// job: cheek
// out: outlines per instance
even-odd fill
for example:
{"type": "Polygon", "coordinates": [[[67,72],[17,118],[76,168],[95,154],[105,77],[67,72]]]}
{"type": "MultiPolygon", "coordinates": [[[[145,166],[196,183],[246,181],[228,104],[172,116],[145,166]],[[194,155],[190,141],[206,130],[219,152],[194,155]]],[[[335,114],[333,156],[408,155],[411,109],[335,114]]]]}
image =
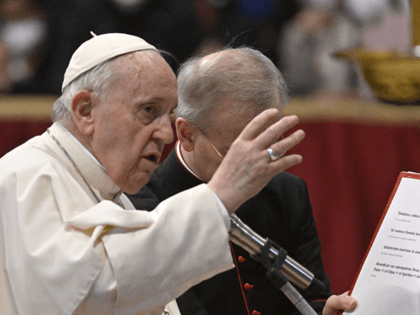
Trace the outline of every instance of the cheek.
{"type": "Polygon", "coordinates": [[[96,148],[104,151],[114,147],[118,142],[118,136],[121,132],[120,127],[114,123],[111,119],[107,118],[103,118],[95,127],[94,131],[91,137],[93,143],[96,144],[96,148]],[[110,123],[104,123],[108,121],[110,123]]]}
{"type": "Polygon", "coordinates": [[[105,168],[110,177],[115,181],[117,178],[121,178],[124,174],[128,168],[132,167],[133,162],[135,154],[131,153],[132,147],[129,142],[125,143],[123,139],[115,138],[115,133],[109,132],[105,132],[99,137],[95,137],[94,144],[96,148],[95,153],[96,157],[105,168]]]}
{"type": "Polygon", "coordinates": [[[203,159],[203,162],[201,163],[202,167],[202,171],[206,178],[206,181],[209,181],[213,175],[215,173],[221,162],[216,159],[210,159],[206,158],[208,159],[203,159]]]}

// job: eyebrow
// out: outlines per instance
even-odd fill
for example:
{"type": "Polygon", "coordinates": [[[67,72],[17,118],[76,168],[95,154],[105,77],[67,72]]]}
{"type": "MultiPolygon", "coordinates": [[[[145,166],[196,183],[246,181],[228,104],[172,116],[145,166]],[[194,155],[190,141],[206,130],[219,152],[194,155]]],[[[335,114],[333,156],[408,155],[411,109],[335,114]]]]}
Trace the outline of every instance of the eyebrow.
{"type": "Polygon", "coordinates": [[[147,101],[148,102],[159,101],[163,101],[164,99],[160,97],[153,97],[153,98],[147,101]]]}

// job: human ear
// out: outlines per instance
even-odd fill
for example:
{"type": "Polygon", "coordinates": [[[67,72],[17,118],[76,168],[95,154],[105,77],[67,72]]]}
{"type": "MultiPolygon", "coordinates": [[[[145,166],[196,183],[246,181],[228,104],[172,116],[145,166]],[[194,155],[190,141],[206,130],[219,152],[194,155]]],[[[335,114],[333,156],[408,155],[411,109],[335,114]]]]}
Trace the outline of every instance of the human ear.
{"type": "Polygon", "coordinates": [[[81,133],[87,136],[91,135],[93,131],[93,122],[94,120],[92,115],[93,103],[93,98],[92,93],[86,90],[78,90],[74,95],[72,99],[71,108],[73,120],[75,124],[81,133]]]}
{"type": "Polygon", "coordinates": [[[177,118],[175,123],[177,136],[183,148],[188,152],[193,151],[194,149],[197,130],[192,124],[187,121],[182,117],[178,117],[180,118],[177,118]]]}

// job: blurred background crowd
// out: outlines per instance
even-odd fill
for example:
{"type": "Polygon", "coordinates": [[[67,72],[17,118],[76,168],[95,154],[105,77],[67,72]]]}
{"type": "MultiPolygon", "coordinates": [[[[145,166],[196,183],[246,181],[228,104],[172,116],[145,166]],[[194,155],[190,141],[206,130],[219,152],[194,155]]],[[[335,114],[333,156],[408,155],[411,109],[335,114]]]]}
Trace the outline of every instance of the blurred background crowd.
{"type": "Polygon", "coordinates": [[[276,63],[287,79],[292,96],[298,96],[321,93],[338,93],[348,95],[369,97],[369,91],[360,80],[353,65],[333,57],[333,52],[358,47],[389,48],[403,50],[410,44],[409,33],[409,0],[0,0],[0,94],[30,94],[59,95],[61,88],[62,78],[71,55],[80,44],[91,37],[90,31],[99,34],[111,32],[122,32],[139,36],[157,47],[172,54],[168,59],[175,72],[181,62],[194,55],[211,52],[225,45],[236,46],[246,45],[259,49],[276,63]]]}

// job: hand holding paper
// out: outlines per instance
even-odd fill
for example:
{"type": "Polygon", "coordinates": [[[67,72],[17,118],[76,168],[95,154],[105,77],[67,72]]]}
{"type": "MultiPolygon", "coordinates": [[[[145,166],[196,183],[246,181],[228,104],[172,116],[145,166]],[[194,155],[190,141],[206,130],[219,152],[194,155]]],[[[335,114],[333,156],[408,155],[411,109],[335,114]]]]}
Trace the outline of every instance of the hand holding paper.
{"type": "Polygon", "coordinates": [[[346,311],[351,311],[355,308],[357,304],[357,300],[355,298],[348,295],[348,291],[338,296],[336,295],[331,296],[327,301],[325,307],[324,307],[322,315],[336,315],[340,314],[343,310],[346,311]]]}

